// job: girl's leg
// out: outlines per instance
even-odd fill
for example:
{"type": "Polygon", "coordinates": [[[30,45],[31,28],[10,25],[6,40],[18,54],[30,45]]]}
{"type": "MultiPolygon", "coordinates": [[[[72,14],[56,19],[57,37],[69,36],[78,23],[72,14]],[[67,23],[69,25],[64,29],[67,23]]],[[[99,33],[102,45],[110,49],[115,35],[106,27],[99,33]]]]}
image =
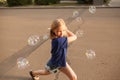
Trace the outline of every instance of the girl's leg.
{"type": "Polygon", "coordinates": [[[49,71],[45,70],[35,70],[37,71],[32,71],[33,76],[44,75],[49,75],[51,73],[49,71]]]}
{"type": "Polygon", "coordinates": [[[60,71],[67,75],[70,80],[77,80],[77,77],[75,73],[69,65],[70,64],[66,63],[66,67],[60,68],[60,71]]]}
{"type": "Polygon", "coordinates": [[[39,80],[39,75],[47,75],[51,73],[46,70],[38,70],[36,71],[30,71],[29,74],[31,75],[32,79],[33,80],[39,80]]]}

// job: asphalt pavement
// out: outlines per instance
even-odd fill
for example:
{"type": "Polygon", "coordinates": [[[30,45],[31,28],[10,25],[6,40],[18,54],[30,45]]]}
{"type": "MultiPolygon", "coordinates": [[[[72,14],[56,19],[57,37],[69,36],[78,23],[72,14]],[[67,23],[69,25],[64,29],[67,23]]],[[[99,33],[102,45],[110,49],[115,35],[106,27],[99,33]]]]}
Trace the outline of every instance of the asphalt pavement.
{"type": "MultiPolygon", "coordinates": [[[[84,8],[64,8],[66,9],[60,8],[49,9],[31,8],[18,8],[20,9],[14,8],[4,8],[0,9],[0,41],[1,39],[0,46],[0,80],[30,80],[30,77],[28,73],[31,70],[44,69],[45,64],[49,60],[50,56],[51,44],[51,40],[50,39],[42,42],[43,36],[49,33],[48,27],[49,28],[51,24],[51,23],[54,19],[61,18],[63,18],[67,24],[68,27],[71,31],[76,32],[76,30],[82,30],[83,34],[83,35],[76,40],[69,48],[68,51],[68,55],[67,55],[69,59],[71,64],[70,64],[73,69],[77,75],[78,76],[78,80],[120,80],[120,62],[119,64],[120,58],[120,8],[109,8],[105,7],[100,8],[96,8],[96,12],[92,14],[92,13],[89,12],[88,7],[84,8]],[[35,46],[29,46],[27,40],[28,42],[28,38],[32,35],[37,35],[41,36],[41,41],[39,45],[35,46]],[[29,61],[29,66],[24,69],[20,69],[17,64],[17,59],[21,58],[19,57],[23,57],[29,61]],[[92,59],[87,58],[85,52],[90,49],[94,51],[95,51],[96,56],[92,59]],[[77,17],[73,17],[73,15],[79,14],[77,17]]],[[[46,76],[40,76],[40,80],[52,80],[56,79],[54,74],[46,76]]],[[[59,78],[59,80],[68,80],[68,78],[62,73],[60,73],[59,78]]]]}

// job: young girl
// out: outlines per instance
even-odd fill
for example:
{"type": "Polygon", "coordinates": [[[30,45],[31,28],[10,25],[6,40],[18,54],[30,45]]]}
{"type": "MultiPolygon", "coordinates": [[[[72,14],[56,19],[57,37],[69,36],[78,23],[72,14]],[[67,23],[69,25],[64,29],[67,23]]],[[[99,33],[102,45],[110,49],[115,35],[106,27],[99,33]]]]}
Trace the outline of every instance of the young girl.
{"type": "Polygon", "coordinates": [[[56,73],[58,70],[62,72],[67,75],[67,76],[69,79],[70,80],[77,80],[77,76],[76,75],[70,66],[66,61],[67,50],[68,44],[76,40],[77,38],[77,36],[67,29],[66,25],[63,19],[58,19],[54,20],[51,26],[50,35],[52,48],[51,51],[51,57],[47,64],[46,63],[45,70],[30,71],[30,74],[33,80],[37,80],[39,79],[38,76],[41,75],[47,75],[52,73],[56,73]]]}

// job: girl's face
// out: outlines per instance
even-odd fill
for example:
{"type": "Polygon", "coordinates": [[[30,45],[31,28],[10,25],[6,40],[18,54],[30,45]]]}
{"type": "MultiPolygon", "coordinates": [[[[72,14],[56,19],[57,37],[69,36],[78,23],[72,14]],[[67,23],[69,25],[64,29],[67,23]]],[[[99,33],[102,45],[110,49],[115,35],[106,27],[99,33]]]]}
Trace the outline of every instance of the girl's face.
{"type": "Polygon", "coordinates": [[[61,37],[63,37],[66,33],[66,28],[62,26],[58,27],[58,28],[54,30],[56,36],[61,37]]]}

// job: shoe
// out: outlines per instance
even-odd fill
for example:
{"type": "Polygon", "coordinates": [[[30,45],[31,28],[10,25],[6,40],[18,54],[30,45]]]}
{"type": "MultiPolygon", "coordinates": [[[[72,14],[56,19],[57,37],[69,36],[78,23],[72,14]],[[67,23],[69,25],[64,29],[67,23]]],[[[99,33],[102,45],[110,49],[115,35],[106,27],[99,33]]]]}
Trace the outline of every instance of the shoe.
{"type": "Polygon", "coordinates": [[[35,80],[35,77],[34,79],[35,75],[34,77],[32,71],[29,72],[29,73],[32,78],[32,80],[35,80]]]}
{"type": "Polygon", "coordinates": [[[32,80],[39,80],[39,76],[34,76],[31,70],[29,73],[32,78],[32,80]]]}

